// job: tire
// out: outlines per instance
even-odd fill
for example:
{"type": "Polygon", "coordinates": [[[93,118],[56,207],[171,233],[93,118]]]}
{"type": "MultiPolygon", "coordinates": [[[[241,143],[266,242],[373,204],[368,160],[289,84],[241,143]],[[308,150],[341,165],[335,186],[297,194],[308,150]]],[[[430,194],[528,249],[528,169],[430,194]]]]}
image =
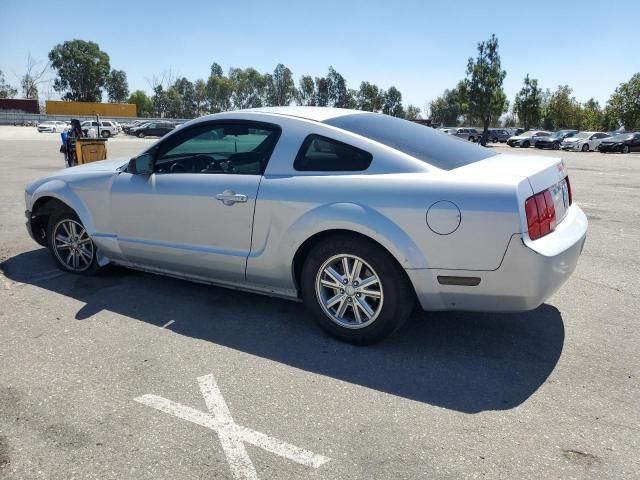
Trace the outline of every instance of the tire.
{"type": "Polygon", "coordinates": [[[351,235],[337,235],[317,244],[309,253],[302,268],[301,281],[302,296],[307,307],[313,314],[320,327],[332,336],[343,341],[360,345],[371,344],[382,340],[396,331],[404,324],[412,311],[415,303],[415,295],[411,284],[405,272],[386,251],[372,241],[351,235]],[[362,263],[358,274],[349,279],[356,260],[362,263]],[[365,279],[374,279],[369,288],[357,285],[365,279]],[[329,266],[342,282],[340,283],[327,273],[329,266]],[[349,275],[344,275],[343,258],[347,260],[349,275]],[[327,304],[329,299],[338,297],[337,306],[327,304]],[[345,288],[338,289],[346,281],[345,288]]]}
{"type": "Polygon", "coordinates": [[[583,152],[589,152],[589,145],[585,143],[582,147],[581,150],[583,152]]]}
{"type": "Polygon", "coordinates": [[[110,133],[108,130],[105,130],[101,131],[101,136],[104,138],[109,138],[111,134],[110,133]]]}
{"type": "Polygon", "coordinates": [[[498,143],[498,141],[499,141],[497,137],[494,137],[492,140],[493,143],[498,143]]]}
{"type": "Polygon", "coordinates": [[[528,148],[530,147],[530,143],[529,141],[525,141],[521,146],[523,148],[528,148]]]}
{"type": "Polygon", "coordinates": [[[624,145],[622,149],[622,153],[625,154],[631,153],[630,152],[630,147],[628,145],[624,145]]]}
{"type": "Polygon", "coordinates": [[[511,143],[508,143],[508,144],[511,148],[515,148],[515,145],[511,143]]]}
{"type": "Polygon", "coordinates": [[[142,132],[139,132],[135,135],[139,138],[144,138],[145,136],[146,135],[142,132]]]}
{"type": "Polygon", "coordinates": [[[468,136],[468,141],[475,142],[475,140],[476,142],[475,137],[471,136],[469,138],[468,136]]]}
{"type": "Polygon", "coordinates": [[[47,228],[47,243],[51,254],[58,268],[66,272],[85,275],[92,275],[98,272],[100,268],[97,262],[97,249],[93,242],[86,232],[82,223],[76,213],[69,209],[62,209],[55,212],[50,216],[47,228]],[[62,237],[71,240],[67,242],[59,240],[62,237]],[[71,249],[78,253],[72,255],[71,249]]]}
{"type": "Polygon", "coordinates": [[[560,144],[558,142],[554,142],[553,145],[552,149],[555,150],[559,150],[560,148],[560,144]]]}

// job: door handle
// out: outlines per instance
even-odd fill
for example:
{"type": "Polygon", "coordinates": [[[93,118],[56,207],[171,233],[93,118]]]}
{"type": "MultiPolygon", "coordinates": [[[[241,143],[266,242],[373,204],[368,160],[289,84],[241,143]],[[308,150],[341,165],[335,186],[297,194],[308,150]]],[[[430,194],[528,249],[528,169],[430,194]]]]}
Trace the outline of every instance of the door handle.
{"type": "Polygon", "coordinates": [[[237,194],[232,190],[225,190],[225,191],[216,195],[215,198],[220,201],[221,201],[226,205],[232,205],[235,203],[247,203],[247,196],[243,194],[237,194]]]}

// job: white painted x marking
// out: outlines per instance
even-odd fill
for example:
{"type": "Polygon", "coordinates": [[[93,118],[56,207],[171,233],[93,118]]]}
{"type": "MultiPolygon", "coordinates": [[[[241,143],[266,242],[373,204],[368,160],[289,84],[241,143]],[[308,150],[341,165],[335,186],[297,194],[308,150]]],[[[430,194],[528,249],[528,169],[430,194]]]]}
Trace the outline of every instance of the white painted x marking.
{"type": "Polygon", "coordinates": [[[236,424],[215,380],[214,375],[210,374],[197,379],[209,413],[202,412],[195,409],[152,394],[147,394],[133,399],[138,402],[174,416],[216,431],[233,475],[237,480],[258,480],[258,475],[245,447],[245,442],[308,467],[316,469],[331,459],[322,456],[254,430],[236,424]]]}

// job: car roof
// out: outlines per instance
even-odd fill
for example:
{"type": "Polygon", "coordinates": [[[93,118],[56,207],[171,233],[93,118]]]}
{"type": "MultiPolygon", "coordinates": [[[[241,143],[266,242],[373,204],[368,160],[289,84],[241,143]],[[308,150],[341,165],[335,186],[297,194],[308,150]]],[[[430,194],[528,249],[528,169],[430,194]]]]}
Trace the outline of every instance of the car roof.
{"type": "Polygon", "coordinates": [[[235,111],[226,113],[237,113],[239,114],[251,112],[271,114],[279,115],[302,118],[309,120],[321,122],[335,118],[344,116],[357,114],[370,113],[365,111],[331,107],[297,106],[286,106],[284,107],[262,107],[235,111]]]}

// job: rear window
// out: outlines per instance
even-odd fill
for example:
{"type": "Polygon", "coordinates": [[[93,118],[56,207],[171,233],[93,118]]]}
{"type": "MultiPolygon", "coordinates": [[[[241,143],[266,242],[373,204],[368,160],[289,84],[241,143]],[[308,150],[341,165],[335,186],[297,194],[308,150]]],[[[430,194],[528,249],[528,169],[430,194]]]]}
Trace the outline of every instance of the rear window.
{"type": "Polygon", "coordinates": [[[443,170],[450,170],[482,160],[497,154],[485,148],[439,131],[413,122],[381,114],[371,113],[362,113],[343,116],[326,120],[325,123],[368,138],[393,148],[443,170]]]}

